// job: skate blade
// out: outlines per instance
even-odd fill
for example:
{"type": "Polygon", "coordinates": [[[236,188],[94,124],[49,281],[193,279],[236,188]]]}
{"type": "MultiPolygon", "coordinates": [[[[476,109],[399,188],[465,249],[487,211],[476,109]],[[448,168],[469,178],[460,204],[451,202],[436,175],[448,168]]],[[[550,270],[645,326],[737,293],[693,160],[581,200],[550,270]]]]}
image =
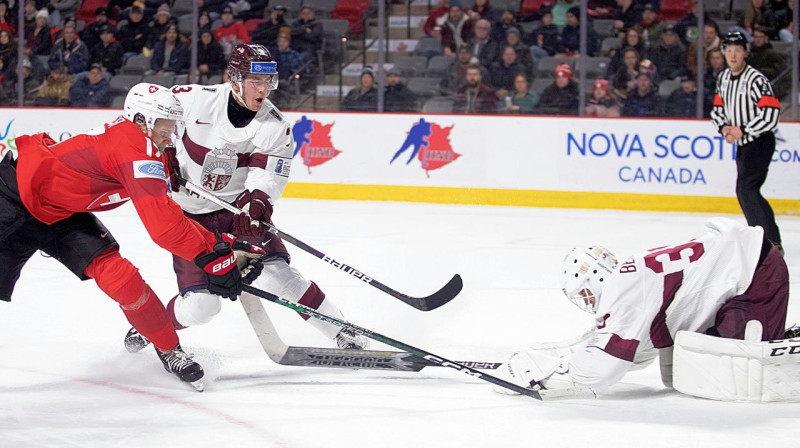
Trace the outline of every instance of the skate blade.
{"type": "Polygon", "coordinates": [[[204,385],[202,380],[198,380],[196,381],[187,383],[191,386],[198,392],[203,392],[204,390],[204,385]]]}

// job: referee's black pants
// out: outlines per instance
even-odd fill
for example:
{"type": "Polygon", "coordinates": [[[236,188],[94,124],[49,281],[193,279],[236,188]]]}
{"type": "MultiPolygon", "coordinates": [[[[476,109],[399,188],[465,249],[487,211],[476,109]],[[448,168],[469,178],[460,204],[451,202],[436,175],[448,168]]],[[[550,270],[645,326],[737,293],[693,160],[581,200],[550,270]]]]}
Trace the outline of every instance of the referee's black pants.
{"type": "Polygon", "coordinates": [[[773,132],[766,132],[750,143],[738,147],[736,156],[737,172],[736,191],[737,197],[749,226],[761,226],[764,230],[766,238],[774,244],[781,244],[781,239],[772,208],[759,190],[766,180],[769,166],[775,150],[775,138],[773,132]]]}

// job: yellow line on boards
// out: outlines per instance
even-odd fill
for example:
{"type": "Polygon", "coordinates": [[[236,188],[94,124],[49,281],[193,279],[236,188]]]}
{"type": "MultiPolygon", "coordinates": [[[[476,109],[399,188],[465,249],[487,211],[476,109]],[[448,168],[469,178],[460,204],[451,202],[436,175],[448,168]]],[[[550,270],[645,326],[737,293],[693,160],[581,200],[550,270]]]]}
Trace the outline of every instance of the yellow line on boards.
{"type": "MultiPolygon", "coordinates": [[[[596,209],[611,209],[649,211],[669,211],[723,213],[742,213],[737,200],[733,197],[692,196],[670,195],[526,190],[438,187],[395,186],[308,183],[288,183],[284,197],[313,199],[389,201],[456,204],[518,206],[596,209]]],[[[768,199],[776,214],[800,215],[800,200],[776,199],[768,199]]]]}

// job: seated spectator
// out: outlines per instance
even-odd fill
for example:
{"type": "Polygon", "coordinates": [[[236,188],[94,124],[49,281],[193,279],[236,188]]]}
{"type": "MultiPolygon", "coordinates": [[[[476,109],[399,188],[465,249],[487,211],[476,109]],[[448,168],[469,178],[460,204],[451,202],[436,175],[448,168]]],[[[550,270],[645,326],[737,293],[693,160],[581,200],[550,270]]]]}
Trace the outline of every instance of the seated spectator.
{"type": "Polygon", "coordinates": [[[544,90],[541,95],[537,111],[542,114],[559,115],[577,115],[579,110],[579,89],[578,84],[571,79],[571,70],[568,64],[561,64],[556,67],[555,74],[555,81],[544,90]]]}
{"type": "Polygon", "coordinates": [[[384,96],[384,111],[389,112],[415,112],[419,109],[416,96],[401,80],[401,72],[393,67],[387,74],[385,91],[384,96]]]}
{"type": "Polygon", "coordinates": [[[0,60],[1,58],[7,67],[9,61],[14,58],[17,52],[17,46],[16,41],[11,33],[6,30],[0,30],[0,60]]]}
{"type": "Polygon", "coordinates": [[[696,80],[687,71],[679,77],[682,84],[669,95],[664,104],[664,116],[671,117],[677,117],[692,118],[697,116],[697,95],[696,80]]]}
{"type": "Polygon", "coordinates": [[[727,63],[721,49],[717,48],[712,50],[708,53],[706,64],[707,64],[706,71],[704,78],[704,92],[707,96],[709,100],[713,99],[714,94],[716,90],[716,82],[719,75],[723,70],[727,68],[727,63]]]}
{"type": "MultiPolygon", "coordinates": [[[[37,85],[41,85],[51,70],[50,66],[43,63],[38,57],[34,56],[29,48],[24,48],[23,53],[23,62],[26,62],[29,66],[31,77],[35,80],[37,85]]],[[[6,64],[6,72],[9,82],[17,83],[17,55],[15,51],[10,59],[6,64]]]]}
{"type": "Polygon", "coordinates": [[[88,73],[77,77],[69,92],[72,107],[96,107],[98,108],[109,107],[111,103],[111,88],[109,83],[103,76],[102,67],[98,64],[92,64],[88,73]]]}
{"type": "Polygon", "coordinates": [[[633,91],[629,92],[623,106],[623,115],[631,117],[654,117],[659,115],[661,111],[661,99],[657,91],[654,87],[652,78],[649,72],[643,71],[637,75],[636,82],[636,87],[633,91]]]}
{"type": "Polygon", "coordinates": [[[40,106],[66,106],[70,105],[70,90],[71,82],[65,66],[54,68],[50,73],[36,95],[35,105],[40,106]]]}
{"type": "Polygon", "coordinates": [[[788,1],[783,5],[776,7],[774,0],[773,4],[775,15],[776,29],[778,29],[778,36],[781,41],[789,42],[793,42],[793,9],[794,1],[788,1]]]}
{"type": "Polygon", "coordinates": [[[62,66],[67,66],[69,74],[76,74],[86,71],[89,65],[91,57],[89,50],[78,38],[74,27],[70,26],[65,26],[62,38],[57,41],[52,49],[48,62],[51,69],[62,66]]]}
{"type": "Polygon", "coordinates": [[[500,20],[501,13],[496,9],[492,7],[489,0],[475,0],[475,2],[471,9],[467,10],[467,14],[471,20],[476,21],[480,19],[487,19],[490,23],[500,20]]]}
{"type": "Polygon", "coordinates": [[[167,27],[172,24],[177,24],[172,20],[169,7],[167,3],[160,5],[148,27],[148,31],[144,49],[141,52],[146,56],[151,56],[157,44],[162,41],[167,27]]]}
{"type": "Polygon", "coordinates": [[[506,34],[507,30],[513,27],[518,28],[517,23],[516,16],[514,11],[507,8],[501,12],[500,20],[492,25],[492,32],[491,39],[502,45],[506,39],[506,34]]]}
{"type": "Polygon", "coordinates": [[[51,29],[48,25],[48,13],[46,9],[42,9],[37,12],[35,21],[25,29],[25,38],[27,47],[31,49],[35,55],[50,55],[53,43],[52,42],[50,33],[51,29]]]}
{"type": "Polygon", "coordinates": [[[567,11],[572,8],[579,5],[578,1],[572,0],[556,0],[551,10],[553,17],[553,23],[558,27],[559,33],[566,26],[567,22],[567,11]]]}
{"type": "Polygon", "coordinates": [[[460,0],[450,0],[450,10],[447,19],[442,26],[441,35],[442,50],[444,55],[449,56],[454,56],[456,51],[462,44],[471,40],[473,33],[474,22],[463,12],[462,6],[460,0]]]}
{"type": "Polygon", "coordinates": [[[104,71],[114,76],[121,67],[123,63],[123,58],[124,52],[122,47],[115,39],[112,29],[107,25],[99,30],[101,40],[92,50],[91,54],[93,63],[97,63],[101,65],[104,71]]]}
{"type": "MultiPolygon", "coordinates": [[[[459,49],[456,59],[451,67],[444,80],[443,85],[445,91],[455,94],[465,83],[466,73],[467,69],[473,65],[477,65],[472,54],[472,46],[469,44],[464,44],[459,49]]],[[[485,75],[488,79],[488,70],[485,75]]]]}
{"type": "Polygon", "coordinates": [[[541,26],[533,31],[527,38],[526,43],[530,45],[532,55],[535,62],[546,56],[553,56],[557,52],[560,39],[560,33],[557,28],[552,22],[552,13],[548,10],[542,13],[541,26]]]}
{"type": "Polygon", "coordinates": [[[517,62],[524,68],[526,75],[530,76],[533,72],[533,59],[531,54],[530,47],[521,41],[521,36],[520,32],[517,28],[513,27],[507,30],[506,45],[511,47],[517,52],[517,62]]]}
{"type": "Polygon", "coordinates": [[[620,47],[613,49],[610,53],[611,60],[609,63],[607,70],[607,78],[611,79],[619,70],[623,65],[622,59],[623,57],[622,50],[630,47],[635,49],[640,58],[646,56],[647,49],[642,38],[637,29],[632,28],[627,30],[626,30],[624,39],[620,47]]]}
{"type": "Polygon", "coordinates": [[[321,22],[316,18],[314,9],[306,5],[300,10],[300,18],[293,23],[291,27],[291,40],[294,49],[303,54],[310,60],[314,58],[317,52],[321,50],[323,37],[323,27],[321,22]]]}
{"type": "Polygon", "coordinates": [[[377,90],[375,82],[374,72],[370,66],[365,66],[361,73],[359,86],[351,90],[343,100],[340,106],[340,110],[345,111],[377,111],[377,90]]]}
{"type": "Polygon", "coordinates": [[[640,58],[639,54],[635,48],[629,47],[621,51],[623,65],[612,75],[611,80],[615,95],[623,99],[626,98],[628,92],[632,91],[635,87],[637,74],[639,70],[640,58]]]}
{"type": "Polygon", "coordinates": [[[277,47],[274,49],[273,56],[277,63],[278,71],[280,79],[287,79],[302,69],[307,61],[306,57],[290,47],[291,40],[290,27],[284,27],[280,32],[277,38],[277,47]]]}
{"type": "MultiPolygon", "coordinates": [[[[33,75],[31,60],[26,57],[23,61],[22,65],[23,77],[23,100],[25,105],[34,104],[36,95],[41,86],[41,82],[33,75]]],[[[18,79],[12,86],[14,94],[13,98],[15,102],[17,89],[18,79]]]]}
{"type": "Polygon", "coordinates": [[[466,70],[464,85],[457,92],[453,106],[453,113],[472,114],[476,113],[481,114],[490,114],[495,112],[495,107],[496,97],[491,87],[482,82],[482,75],[479,67],[474,64],[466,70]]]}
{"type": "Polygon", "coordinates": [[[500,60],[494,63],[490,69],[490,86],[497,90],[498,97],[502,98],[506,96],[510,90],[514,88],[514,79],[516,75],[521,73],[526,74],[526,68],[517,62],[517,54],[514,48],[508,44],[504,49],[500,60]]]}
{"type": "Polygon", "coordinates": [[[586,113],[588,116],[601,117],[619,117],[621,113],[620,109],[620,105],[616,98],[611,95],[608,80],[602,79],[598,79],[593,84],[593,89],[586,103],[586,113]]]}
{"type": "Polygon", "coordinates": [[[776,38],[778,33],[775,20],[775,15],[767,4],[765,0],[750,0],[749,4],[744,9],[743,14],[740,14],[738,22],[739,30],[744,32],[749,39],[755,26],[760,26],[768,36],[768,39],[776,38]]]}
{"type": "Polygon", "coordinates": [[[202,31],[206,30],[211,31],[213,36],[213,31],[211,28],[212,22],[209,13],[205,12],[200,12],[198,19],[198,31],[202,32],[202,31]]]}
{"type": "Polygon", "coordinates": [[[436,38],[441,38],[441,31],[444,24],[448,17],[450,8],[450,0],[440,0],[439,5],[430,12],[423,26],[424,33],[428,36],[436,38]]]}
{"type": "Polygon", "coordinates": [[[686,53],[679,40],[673,26],[671,25],[666,27],[661,35],[661,42],[656,46],[650,48],[648,52],[648,57],[657,67],[662,79],[674,79],[682,73],[686,68],[686,53]]]}
{"type": "Polygon", "coordinates": [[[276,5],[271,8],[267,21],[258,25],[251,37],[252,44],[253,43],[261,44],[270,47],[276,42],[278,34],[281,28],[289,26],[286,22],[284,16],[288,9],[280,5],[276,5]]]}
{"type": "Polygon", "coordinates": [[[227,5],[222,8],[221,18],[222,24],[214,30],[214,38],[219,42],[223,49],[225,54],[228,55],[236,44],[241,43],[250,43],[250,36],[243,23],[239,21],[234,21],[234,14],[231,6],[227,5]]]}
{"type": "Polygon", "coordinates": [[[123,25],[119,29],[119,41],[123,49],[126,56],[130,56],[136,54],[140,54],[146,43],[149,31],[149,27],[143,19],[143,12],[141,7],[137,6],[132,6],[130,10],[129,17],[127,23],[123,25]]]}
{"type": "Polygon", "coordinates": [[[518,74],[514,79],[514,89],[509,96],[505,97],[498,107],[499,112],[510,114],[531,114],[535,111],[539,101],[539,95],[535,92],[529,90],[529,82],[527,76],[523,74],[518,74]]]}
{"type": "Polygon", "coordinates": [[[16,25],[9,20],[10,17],[9,12],[8,4],[4,1],[0,3],[0,31],[6,30],[12,34],[16,34],[16,25]]]}
{"type": "MultiPolygon", "coordinates": [[[[716,22],[712,21],[705,23],[702,39],[703,45],[704,57],[708,58],[708,52],[714,49],[721,48],[721,42],[719,28],[716,22]]],[[[686,64],[690,71],[695,75],[697,74],[697,41],[690,44],[687,50],[687,60],[686,64]]]]}
{"type": "Polygon", "coordinates": [[[98,7],[95,11],[95,20],[84,29],[80,34],[80,38],[89,49],[93,49],[101,41],[100,34],[101,29],[105,28],[109,28],[113,25],[108,21],[107,12],[107,8],[103,7],[98,7]]]}
{"type": "MultiPolygon", "coordinates": [[[[580,36],[579,7],[574,7],[567,11],[567,23],[562,30],[561,38],[558,52],[570,57],[580,54],[580,36]]],[[[586,47],[588,56],[592,56],[598,51],[598,37],[592,26],[588,26],[586,47]]]]}
{"type": "Polygon", "coordinates": [[[206,29],[200,33],[200,42],[198,46],[198,58],[197,62],[198,76],[203,76],[208,77],[221,74],[226,66],[226,59],[220,44],[216,42],[210,29],[206,29]]]}
{"type": "Polygon", "coordinates": [[[178,39],[178,29],[176,25],[169,25],[166,30],[163,39],[155,45],[152,58],[150,59],[151,69],[146,74],[155,74],[159,76],[169,73],[176,74],[184,74],[188,72],[190,63],[190,51],[189,47],[178,39]]]}
{"type": "Polygon", "coordinates": [[[634,27],[642,21],[643,6],[635,0],[617,0],[618,7],[613,18],[615,19],[614,26],[618,36],[623,39],[625,31],[634,27]]]}
{"type": "MultiPolygon", "coordinates": [[[[675,25],[675,31],[684,48],[687,48],[691,43],[695,41],[698,35],[697,28],[698,19],[697,14],[697,8],[698,0],[692,0],[692,5],[690,11],[684,16],[679,19],[675,25]]],[[[704,23],[708,22],[710,19],[707,13],[704,10],[704,23]]]]}
{"type": "Polygon", "coordinates": [[[753,29],[752,34],[753,40],[746,58],[746,62],[766,76],[771,81],[775,79],[786,67],[786,61],[779,55],[774,50],[769,41],[769,37],[766,29],[760,25],[756,25],[753,29]]]}
{"type": "Polygon", "coordinates": [[[661,35],[668,25],[659,19],[659,13],[653,5],[648,3],[644,7],[642,15],[642,19],[638,26],[641,31],[642,38],[648,48],[653,48],[657,46],[661,43],[661,35]]]}
{"type": "MultiPolygon", "coordinates": [[[[473,28],[473,35],[469,42],[471,46],[473,58],[471,63],[477,63],[488,68],[499,58],[502,47],[496,42],[490,39],[491,29],[491,25],[489,21],[485,19],[478,19],[473,28]]],[[[458,47],[463,48],[463,45],[458,47]]]]}
{"type": "Polygon", "coordinates": [[[15,95],[13,91],[13,82],[11,77],[7,75],[4,59],[0,58],[0,106],[12,106],[16,105],[15,100],[14,101],[15,95]]]}

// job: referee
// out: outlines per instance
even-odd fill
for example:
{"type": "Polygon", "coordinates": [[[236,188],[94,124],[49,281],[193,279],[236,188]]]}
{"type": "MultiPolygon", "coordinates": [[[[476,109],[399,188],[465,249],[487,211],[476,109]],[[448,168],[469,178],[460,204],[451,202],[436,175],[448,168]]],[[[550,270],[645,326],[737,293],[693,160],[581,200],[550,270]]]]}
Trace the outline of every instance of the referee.
{"type": "Polygon", "coordinates": [[[777,125],[780,112],[779,100],[774,96],[769,80],[761,73],[746,63],[745,59],[748,55],[748,41],[741,32],[730,32],[723,38],[722,47],[728,67],[718,75],[711,117],[715,125],[728,143],[737,143],[736,157],[737,173],[736,194],[748,224],[752,226],[760,226],[764,229],[765,237],[783,253],[780,235],[771,206],[761,194],[760,189],[765,181],[775,148],[775,137],[772,131],[777,125]]]}

